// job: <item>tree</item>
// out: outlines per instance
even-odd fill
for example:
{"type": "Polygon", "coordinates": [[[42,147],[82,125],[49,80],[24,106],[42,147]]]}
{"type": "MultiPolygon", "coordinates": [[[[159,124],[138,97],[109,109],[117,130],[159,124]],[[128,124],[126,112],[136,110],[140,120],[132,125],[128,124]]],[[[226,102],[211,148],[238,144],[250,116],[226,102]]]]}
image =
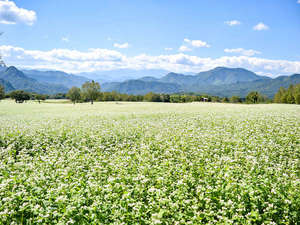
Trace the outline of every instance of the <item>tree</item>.
{"type": "Polygon", "coordinates": [[[161,94],[160,97],[161,101],[164,102],[170,102],[170,95],[168,94],[161,94]]]}
{"type": "Polygon", "coordinates": [[[5,91],[3,86],[1,84],[0,87],[0,100],[4,99],[5,97],[5,91]]]}
{"type": "Polygon", "coordinates": [[[226,97],[225,96],[222,100],[223,103],[228,103],[229,101],[230,100],[226,97]]]}
{"type": "Polygon", "coordinates": [[[297,85],[290,85],[288,89],[283,89],[285,88],[281,87],[280,88],[276,94],[275,94],[274,98],[274,102],[279,103],[297,104],[300,104],[300,84],[295,84],[297,85]]]}
{"type": "Polygon", "coordinates": [[[288,104],[295,104],[295,99],[293,93],[294,95],[294,89],[295,89],[294,85],[291,84],[288,89],[287,91],[286,100],[288,104]]]}
{"type": "Polygon", "coordinates": [[[16,103],[23,103],[25,101],[30,100],[30,93],[26,92],[22,90],[18,90],[14,91],[10,93],[10,97],[15,100],[16,103]]]}
{"type": "Polygon", "coordinates": [[[161,101],[160,96],[159,94],[156,94],[152,92],[147,93],[144,97],[144,100],[150,102],[159,102],[161,101]]]}
{"type": "Polygon", "coordinates": [[[296,104],[300,104],[300,84],[298,84],[294,86],[293,97],[294,95],[295,102],[296,104]]]}
{"type": "Polygon", "coordinates": [[[284,101],[283,97],[285,96],[286,92],[286,90],[282,87],[280,87],[279,91],[275,94],[274,98],[274,102],[277,103],[283,103],[283,99],[284,101]]]}
{"type": "Polygon", "coordinates": [[[253,91],[249,93],[246,97],[246,102],[248,103],[252,103],[254,104],[264,101],[264,97],[258,92],[257,91],[253,91]]]}
{"type": "Polygon", "coordinates": [[[41,94],[37,94],[36,96],[35,94],[35,99],[38,100],[39,103],[41,103],[41,101],[45,101],[46,100],[46,96],[41,94]]]}
{"type": "Polygon", "coordinates": [[[82,86],[82,89],[81,89],[83,97],[88,101],[91,101],[91,105],[96,100],[100,92],[100,84],[97,82],[93,82],[95,81],[90,82],[86,81],[82,86]]]}
{"type": "Polygon", "coordinates": [[[181,96],[176,94],[172,95],[170,97],[170,102],[173,103],[181,103],[182,101],[181,96]]]}
{"type": "Polygon", "coordinates": [[[81,92],[80,88],[76,87],[73,87],[68,91],[67,96],[73,103],[74,105],[77,102],[79,102],[81,98],[81,92]]]}
{"type": "Polygon", "coordinates": [[[230,102],[233,103],[241,103],[242,101],[240,97],[236,96],[232,96],[230,99],[230,102]]]}

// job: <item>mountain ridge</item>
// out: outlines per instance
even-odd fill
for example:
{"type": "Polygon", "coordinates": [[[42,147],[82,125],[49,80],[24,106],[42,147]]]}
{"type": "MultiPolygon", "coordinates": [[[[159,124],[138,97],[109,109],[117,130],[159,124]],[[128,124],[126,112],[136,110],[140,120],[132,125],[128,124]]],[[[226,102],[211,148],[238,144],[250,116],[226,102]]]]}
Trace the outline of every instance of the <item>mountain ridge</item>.
{"type": "Polygon", "coordinates": [[[28,77],[37,80],[38,82],[55,84],[60,85],[62,85],[68,88],[70,88],[74,86],[81,86],[84,82],[89,81],[91,80],[87,78],[82,76],[70,74],[62,71],[49,71],[29,70],[23,70],[23,73],[28,77]]]}
{"type": "MultiPolygon", "coordinates": [[[[189,92],[202,93],[227,97],[234,95],[245,97],[248,92],[256,90],[272,98],[281,86],[286,87],[293,83],[300,83],[300,78],[291,76],[281,76],[273,79],[269,77],[258,75],[248,70],[241,68],[235,68],[217,67],[211,70],[202,72],[195,75],[187,75],[171,72],[161,78],[145,77],[138,79],[147,82],[156,82],[156,92],[161,93],[172,93],[189,92]],[[171,89],[170,84],[176,85],[171,89]],[[168,88],[166,89],[166,83],[168,84],[168,88]],[[172,90],[172,92],[168,91],[172,90]]],[[[136,82],[136,86],[132,85],[130,91],[126,91],[124,88],[124,82],[115,82],[113,87],[106,83],[102,85],[104,91],[116,91],[121,93],[140,94],[145,94],[146,92],[143,88],[144,84],[140,86],[136,82]]]]}
{"type": "MultiPolygon", "coordinates": [[[[223,97],[229,97],[233,95],[237,95],[244,98],[248,92],[256,90],[269,97],[273,97],[281,86],[286,88],[291,84],[300,83],[300,74],[295,74],[288,76],[280,76],[276,78],[272,78],[258,75],[251,71],[241,68],[217,67],[211,70],[191,75],[170,72],[161,77],[145,76],[134,79],[130,79],[119,82],[104,82],[101,86],[102,91],[116,91],[121,93],[134,94],[145,94],[149,92],[164,93],[172,94],[173,93],[191,93],[191,92],[204,94],[217,95],[223,97]]],[[[75,86],[79,87],[85,82],[91,80],[88,78],[66,73],[62,71],[19,70],[15,67],[2,68],[0,72],[0,84],[5,87],[6,92],[17,89],[22,89],[26,91],[48,94],[54,94],[60,92],[66,93],[70,87],[75,86]]]]}
{"type": "Polygon", "coordinates": [[[60,92],[67,92],[68,88],[64,87],[63,85],[59,85],[46,83],[41,83],[36,80],[32,78],[27,77],[24,73],[13,66],[9,66],[11,67],[8,67],[4,70],[0,72],[0,79],[10,83],[12,86],[14,91],[15,90],[22,90],[31,92],[35,92],[43,94],[54,94],[60,92]]]}

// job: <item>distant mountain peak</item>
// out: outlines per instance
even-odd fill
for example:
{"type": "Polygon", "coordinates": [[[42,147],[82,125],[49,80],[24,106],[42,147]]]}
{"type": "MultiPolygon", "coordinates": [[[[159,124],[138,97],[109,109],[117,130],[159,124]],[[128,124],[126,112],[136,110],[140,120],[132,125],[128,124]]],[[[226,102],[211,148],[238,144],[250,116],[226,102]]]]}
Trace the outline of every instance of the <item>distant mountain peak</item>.
{"type": "Polygon", "coordinates": [[[219,67],[215,67],[215,68],[211,70],[217,70],[228,69],[232,69],[227,67],[217,66],[219,67]]]}
{"type": "Polygon", "coordinates": [[[6,68],[6,72],[15,72],[20,71],[14,66],[10,66],[6,68]]]}
{"type": "Polygon", "coordinates": [[[14,76],[18,77],[27,78],[23,72],[19,70],[15,67],[14,66],[10,66],[3,72],[8,76],[14,76]]]}
{"type": "Polygon", "coordinates": [[[216,68],[212,69],[204,72],[214,71],[218,71],[218,72],[223,70],[226,71],[245,71],[253,73],[253,72],[248,70],[244,68],[237,67],[231,68],[232,67],[217,66],[219,67],[214,67],[216,68]]]}
{"type": "MultiPolygon", "coordinates": [[[[13,66],[9,66],[5,71],[0,72],[0,79],[4,80],[5,82],[6,80],[6,91],[13,89],[9,86],[9,82],[13,88],[14,89],[25,90],[25,91],[50,94],[52,93],[65,92],[69,89],[61,85],[55,85],[47,83],[39,83],[38,81],[27,76],[24,73],[13,66]]],[[[4,83],[3,81],[1,82],[4,83]]]]}

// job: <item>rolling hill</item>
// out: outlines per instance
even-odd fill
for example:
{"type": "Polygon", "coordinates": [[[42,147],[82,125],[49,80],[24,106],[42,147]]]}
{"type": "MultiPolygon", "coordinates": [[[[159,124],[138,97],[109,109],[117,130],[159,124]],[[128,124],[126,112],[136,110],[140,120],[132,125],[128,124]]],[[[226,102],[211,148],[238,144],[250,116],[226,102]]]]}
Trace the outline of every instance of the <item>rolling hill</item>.
{"type": "Polygon", "coordinates": [[[267,77],[258,75],[245,69],[239,68],[232,68],[218,67],[209,71],[199,73],[195,75],[186,75],[174,73],[169,73],[160,79],[152,77],[146,77],[136,80],[130,80],[130,89],[127,82],[121,82],[107,83],[102,85],[104,91],[116,91],[121,93],[136,94],[144,94],[150,91],[158,93],[171,93],[188,92],[203,93],[220,96],[229,97],[233,95],[244,97],[251,91],[256,90],[269,97],[272,98],[281,86],[283,87],[287,87],[291,84],[300,83],[300,75],[285,76],[281,76],[274,79],[267,77]],[[145,87],[149,87],[146,90],[145,87]]]}
{"type": "Polygon", "coordinates": [[[112,91],[114,90],[118,92],[123,93],[139,95],[143,95],[149,92],[162,93],[172,93],[179,92],[181,89],[180,85],[172,83],[154,81],[134,80],[127,80],[129,81],[122,82],[118,82],[106,83],[102,85],[102,91],[112,91]]]}
{"type": "Polygon", "coordinates": [[[11,84],[11,83],[5,80],[0,78],[0,85],[4,87],[5,92],[9,92],[14,90],[14,88],[11,84]]]}
{"type": "MultiPolygon", "coordinates": [[[[244,97],[251,91],[257,90],[271,99],[281,86],[286,88],[291,84],[300,83],[300,75],[296,74],[289,76],[281,76],[273,79],[268,77],[258,75],[248,70],[241,68],[234,68],[218,67],[211,70],[192,75],[188,75],[175,73],[169,73],[162,77],[156,76],[147,76],[150,74],[144,73],[147,75],[138,79],[132,79],[119,82],[106,82],[101,85],[101,91],[116,91],[121,93],[134,94],[145,94],[149,92],[173,94],[171,93],[202,93],[224,97],[229,97],[233,95],[244,97]]],[[[59,71],[49,71],[27,70],[23,72],[14,67],[3,68],[0,72],[0,84],[5,87],[6,92],[16,89],[20,89],[32,92],[51,94],[62,92],[66,93],[70,87],[75,86],[79,87],[91,78],[74,75],[59,71]]],[[[121,80],[128,75],[125,74],[120,78],[121,80]]],[[[126,70],[121,71],[126,72],[126,70]]]]}
{"type": "Polygon", "coordinates": [[[101,84],[109,82],[122,82],[128,80],[132,80],[141,78],[147,76],[152,77],[159,78],[165,75],[169,71],[158,69],[143,69],[139,70],[129,69],[115,69],[117,70],[104,71],[86,72],[78,74],[78,75],[83,76],[96,81],[100,83],[101,84]]]}
{"type": "Polygon", "coordinates": [[[60,71],[48,71],[28,70],[23,70],[23,73],[28,77],[34,79],[39,82],[43,83],[47,83],[59,85],[62,85],[68,88],[70,88],[74,86],[80,86],[85,82],[91,80],[85,77],[71,74],[70,74],[60,71]]]}
{"type": "MultiPolygon", "coordinates": [[[[11,66],[0,72],[0,79],[10,83],[13,88],[13,89],[24,90],[26,91],[39,93],[46,94],[54,94],[60,92],[67,92],[68,88],[62,85],[58,84],[41,83],[34,79],[28,77],[21,71],[16,68],[16,67],[11,66]]],[[[11,91],[11,88],[8,90],[7,91],[11,91]]]]}

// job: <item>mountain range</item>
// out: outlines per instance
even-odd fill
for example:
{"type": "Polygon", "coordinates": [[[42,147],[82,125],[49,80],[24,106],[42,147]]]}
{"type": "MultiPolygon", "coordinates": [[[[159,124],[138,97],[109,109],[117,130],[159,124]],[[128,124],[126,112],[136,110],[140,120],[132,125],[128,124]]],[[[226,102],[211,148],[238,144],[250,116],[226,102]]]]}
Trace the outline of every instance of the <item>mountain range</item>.
{"type": "Polygon", "coordinates": [[[10,66],[10,67],[0,71],[0,82],[4,87],[6,92],[9,92],[13,90],[24,90],[26,91],[47,94],[63,93],[68,91],[68,88],[60,84],[49,83],[45,82],[41,83],[34,79],[27,76],[21,71],[16,68],[17,67],[10,66]]]}
{"type": "Polygon", "coordinates": [[[59,85],[62,85],[68,88],[68,89],[74,86],[81,86],[84,82],[89,81],[91,80],[87,78],[82,76],[70,74],[60,71],[48,71],[28,70],[23,70],[23,73],[28,77],[34,79],[39,82],[43,83],[47,83],[59,85]]]}
{"type": "Polygon", "coordinates": [[[145,94],[149,92],[162,93],[197,93],[214,95],[224,97],[229,97],[233,95],[244,97],[251,91],[258,91],[267,96],[272,98],[279,88],[283,87],[287,88],[291,84],[300,83],[300,74],[296,74],[289,76],[280,76],[273,79],[269,77],[258,75],[248,70],[241,68],[234,68],[218,67],[211,70],[190,75],[169,72],[162,70],[146,70],[138,71],[125,69],[106,72],[109,75],[105,76],[105,72],[83,73],[76,75],[58,71],[19,70],[15,67],[0,67],[0,84],[5,87],[6,93],[13,90],[20,89],[32,92],[47,94],[66,93],[71,86],[76,86],[80,87],[85,81],[96,80],[101,84],[102,91],[116,91],[121,93],[134,94],[145,94]],[[163,76],[163,72],[168,74],[163,76]]]}
{"type": "Polygon", "coordinates": [[[116,69],[118,70],[105,71],[85,72],[77,75],[82,76],[98,82],[101,84],[109,82],[121,82],[132,79],[138,79],[147,76],[156,77],[154,78],[159,78],[163,76],[169,72],[169,71],[157,69],[144,69],[140,70],[128,69],[116,69]]]}
{"type": "Polygon", "coordinates": [[[258,91],[271,98],[272,98],[281,86],[286,88],[291,84],[300,83],[300,74],[296,74],[289,76],[280,76],[274,79],[264,76],[260,76],[248,70],[241,68],[234,68],[218,67],[216,68],[205,72],[201,72],[195,75],[186,75],[174,73],[169,73],[161,78],[145,77],[138,79],[121,82],[115,82],[105,83],[101,86],[103,91],[116,91],[121,93],[134,94],[144,94],[150,91],[158,93],[202,93],[224,97],[229,97],[235,95],[242,97],[244,97],[251,91],[258,91]]]}

